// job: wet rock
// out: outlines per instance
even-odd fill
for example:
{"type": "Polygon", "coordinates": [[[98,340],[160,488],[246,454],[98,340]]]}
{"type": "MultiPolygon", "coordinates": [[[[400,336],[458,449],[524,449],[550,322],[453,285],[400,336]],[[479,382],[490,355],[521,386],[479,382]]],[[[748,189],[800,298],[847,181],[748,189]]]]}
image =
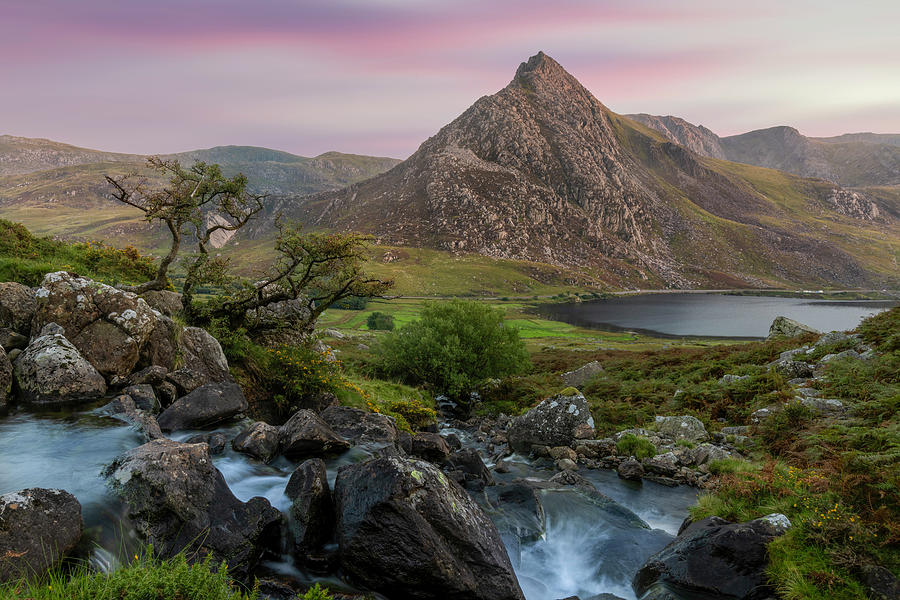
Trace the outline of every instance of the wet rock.
{"type": "Polygon", "coordinates": [[[178,397],[178,393],[175,385],[168,381],[163,381],[163,382],[153,387],[162,408],[168,408],[178,397]]]}
{"type": "Polygon", "coordinates": [[[334,529],[335,519],[332,495],[328,482],[325,462],[318,458],[305,460],[293,472],[285,489],[285,494],[292,502],[289,512],[291,517],[289,527],[293,536],[295,551],[301,555],[319,548],[331,539],[334,529]]]}
{"type": "Polygon", "coordinates": [[[157,421],[152,415],[138,407],[131,396],[126,394],[121,394],[115,398],[110,402],[96,411],[99,413],[111,416],[129,423],[135,427],[144,437],[146,441],[162,438],[164,437],[157,421]]]}
{"type": "Polygon", "coordinates": [[[600,458],[611,455],[616,453],[616,441],[611,438],[605,438],[598,440],[580,440],[577,444],[575,450],[578,455],[582,455],[588,458],[600,458]]]}
{"type": "Polygon", "coordinates": [[[248,404],[239,386],[234,383],[226,382],[203,385],[187,395],[177,400],[159,415],[158,420],[161,429],[165,432],[206,427],[225,421],[247,410],[248,404]]]}
{"type": "Polygon", "coordinates": [[[168,290],[155,290],[146,292],[140,296],[147,302],[147,304],[151,307],[167,317],[172,317],[184,311],[181,294],[168,290]]]}
{"type": "Polygon", "coordinates": [[[632,457],[620,462],[616,470],[619,477],[626,480],[639,481],[643,478],[644,472],[643,465],[639,461],[632,457]]]}
{"type": "Polygon", "coordinates": [[[281,514],[263,498],[255,497],[245,503],[238,500],[230,491],[221,473],[212,465],[208,445],[180,443],[165,439],[151,441],[118,457],[105,471],[111,489],[126,502],[129,518],[141,536],[154,545],[155,552],[162,557],[170,557],[185,549],[192,558],[200,559],[211,554],[215,562],[228,561],[230,572],[240,577],[248,575],[265,548],[278,548],[281,514]]]}
{"type": "Polygon", "coordinates": [[[642,463],[645,471],[669,477],[675,475],[679,470],[679,462],[677,456],[671,451],[666,453],[643,459],[642,463]]]}
{"type": "Polygon", "coordinates": [[[523,415],[514,418],[507,432],[510,447],[517,452],[528,452],[536,445],[551,446],[569,446],[574,440],[593,436],[594,422],[584,396],[574,390],[571,395],[558,395],[546,399],[523,415]]]}
{"type": "Polygon", "coordinates": [[[13,371],[13,366],[4,349],[0,346],[0,408],[4,407],[11,398],[12,391],[13,371]]]}
{"type": "Polygon", "coordinates": [[[430,463],[396,457],[384,457],[342,468],[339,472],[335,489],[338,537],[342,568],[353,580],[389,597],[417,598],[423,600],[524,600],[497,528],[465,491],[430,463]]]}
{"type": "Polygon", "coordinates": [[[340,453],[348,449],[350,445],[344,438],[335,433],[325,421],[310,410],[300,409],[279,429],[279,433],[282,451],[285,455],[295,457],[318,456],[340,453]]]}
{"type": "Polygon", "coordinates": [[[206,383],[230,381],[231,377],[226,358],[218,341],[204,329],[196,327],[186,327],[181,335],[179,348],[185,367],[201,375],[206,383]]]}
{"type": "Polygon", "coordinates": [[[258,420],[232,440],[232,446],[235,451],[247,454],[263,462],[268,463],[279,454],[280,442],[279,428],[258,420]]]}
{"type": "Polygon", "coordinates": [[[30,579],[41,575],[55,564],[76,545],[82,534],[83,524],[80,503],[73,495],[63,490],[55,489],[31,488],[0,495],[0,584],[26,577],[30,579]]]}
{"type": "Polygon", "coordinates": [[[157,319],[156,314],[144,300],[135,295],[89,279],[61,271],[47,274],[35,294],[37,305],[32,325],[34,330],[48,323],[57,323],[64,328],[66,335],[79,351],[100,373],[110,377],[114,376],[125,377],[131,373],[138,361],[141,350],[155,328],[157,319]]]}
{"type": "Polygon", "coordinates": [[[577,460],[577,452],[568,446],[556,446],[548,449],[548,454],[552,460],[568,459],[574,462],[577,460]]]}
{"type": "Polygon", "coordinates": [[[733,599],[760,600],[773,595],[765,572],[768,565],[767,544],[784,532],[789,524],[780,514],[744,523],[732,524],[714,516],[688,525],[672,543],[649,559],[640,569],[633,580],[633,586],[638,596],[643,597],[648,591],[669,585],[685,592],[733,599]]]}
{"type": "Polygon", "coordinates": [[[580,389],[594,377],[603,372],[603,368],[598,361],[592,361],[573,371],[565,373],[561,376],[565,385],[580,389]]]}
{"type": "Polygon", "coordinates": [[[35,292],[29,287],[16,282],[0,282],[0,327],[6,328],[25,336],[31,336],[32,320],[37,307],[35,292]]]}
{"type": "Polygon", "coordinates": [[[209,447],[209,451],[211,455],[216,455],[220,454],[225,450],[227,439],[223,433],[217,432],[207,434],[199,434],[192,436],[184,442],[188,444],[196,444],[200,443],[205,444],[209,447]]]}
{"type": "Polygon", "coordinates": [[[451,454],[444,463],[443,468],[456,481],[468,489],[481,489],[485,486],[494,485],[494,479],[478,452],[471,448],[465,448],[451,454]]]}
{"type": "Polygon", "coordinates": [[[18,333],[11,329],[3,327],[5,328],[0,328],[0,348],[3,348],[7,353],[15,349],[23,349],[27,347],[29,339],[26,335],[18,333]]]}
{"type": "Polygon", "coordinates": [[[655,421],[655,426],[658,432],[675,440],[686,440],[692,442],[698,442],[708,440],[710,437],[705,427],[701,421],[693,416],[686,415],[684,416],[656,416],[655,421]]]}
{"type": "Polygon", "coordinates": [[[327,408],[320,413],[321,418],[337,433],[354,444],[377,443],[394,443],[398,438],[399,433],[393,418],[383,414],[367,412],[361,409],[342,406],[332,406],[327,408]]]}
{"type": "Polygon", "coordinates": [[[549,483],[561,486],[570,486],[579,488],[583,490],[592,492],[596,491],[596,487],[586,478],[573,470],[562,470],[548,479],[549,483]]]}
{"type": "Polygon", "coordinates": [[[574,471],[578,469],[577,464],[572,460],[568,458],[563,458],[556,461],[555,464],[556,469],[562,471],[574,471]]]}
{"type": "Polygon", "coordinates": [[[160,404],[153,389],[152,385],[143,382],[143,384],[131,385],[123,389],[122,393],[131,397],[136,407],[151,414],[159,413],[160,404]]]}
{"type": "Polygon", "coordinates": [[[546,519],[542,505],[534,487],[519,480],[511,483],[504,483],[485,488],[484,493],[485,502],[492,512],[499,531],[503,534],[511,534],[517,539],[523,541],[534,541],[538,539],[545,533],[546,519]]]}
{"type": "Polygon", "coordinates": [[[810,327],[792,319],[782,316],[777,316],[774,320],[770,327],[768,335],[768,339],[779,337],[794,337],[810,333],[815,334],[819,334],[820,332],[810,327]]]}
{"type": "Polygon", "coordinates": [[[76,347],[57,328],[48,327],[34,339],[14,363],[14,375],[18,390],[26,401],[44,404],[52,404],[83,400],[92,400],[103,396],[106,391],[106,383],[102,375],[81,355],[76,347]]]}
{"type": "Polygon", "coordinates": [[[408,454],[436,464],[441,464],[449,457],[451,452],[449,447],[443,437],[436,433],[426,432],[419,432],[414,435],[404,434],[400,435],[399,446],[408,454]]]}

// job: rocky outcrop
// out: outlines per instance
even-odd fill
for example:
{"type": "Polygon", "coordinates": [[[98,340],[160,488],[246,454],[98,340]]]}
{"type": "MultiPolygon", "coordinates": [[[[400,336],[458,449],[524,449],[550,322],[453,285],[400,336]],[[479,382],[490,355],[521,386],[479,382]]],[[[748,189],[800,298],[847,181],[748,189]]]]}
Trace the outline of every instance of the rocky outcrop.
{"type": "Polygon", "coordinates": [[[240,387],[236,383],[227,382],[207,384],[199,387],[184,397],[180,398],[162,412],[158,418],[159,425],[163,431],[168,432],[180,430],[206,427],[232,418],[248,409],[248,404],[240,387]]]}
{"type": "Polygon", "coordinates": [[[64,555],[74,547],[82,535],[83,525],[80,503],[73,495],[63,490],[55,489],[32,488],[0,495],[0,584],[26,577],[31,578],[41,575],[60,560],[64,555]]]}
{"type": "Polygon", "coordinates": [[[312,411],[305,409],[301,409],[296,412],[285,424],[281,426],[279,432],[282,451],[287,456],[298,457],[321,456],[340,453],[348,449],[350,445],[345,439],[334,432],[328,424],[312,411]]]}
{"type": "Polygon", "coordinates": [[[644,472],[643,465],[639,461],[632,457],[620,462],[617,468],[617,473],[620,478],[633,481],[639,481],[643,478],[644,472]]]}
{"type": "Polygon", "coordinates": [[[66,335],[84,357],[103,375],[126,377],[137,365],[142,349],[156,326],[156,314],[145,301],[132,293],[65,272],[55,272],[46,275],[41,285],[36,291],[37,306],[32,326],[36,330],[51,322],[57,323],[64,328],[66,335]]]}
{"type": "Polygon", "coordinates": [[[584,396],[575,389],[572,394],[565,390],[561,394],[546,399],[523,415],[515,418],[510,425],[508,432],[509,447],[518,452],[529,452],[533,446],[569,446],[575,439],[592,438],[594,433],[594,422],[584,396]]]}
{"type": "Polygon", "coordinates": [[[260,421],[254,423],[249,427],[241,432],[232,442],[232,446],[235,451],[247,454],[263,462],[269,462],[279,454],[280,445],[279,428],[260,421]]]}
{"type": "Polygon", "coordinates": [[[766,574],[768,563],[767,544],[785,531],[791,524],[783,514],[770,516],[744,523],[733,524],[716,517],[710,517],[689,525],[681,531],[676,539],[661,551],[649,558],[634,577],[633,586],[638,597],[652,600],[669,598],[667,587],[696,594],[706,594],[712,597],[736,600],[754,600],[767,598],[773,595],[766,574]]]}
{"type": "Polygon", "coordinates": [[[524,600],[496,527],[466,492],[428,462],[387,456],[363,463],[344,467],[339,472],[335,488],[338,539],[342,569],[355,581],[386,596],[430,600],[524,600]]]}
{"type": "Polygon", "coordinates": [[[153,545],[156,554],[168,558],[186,549],[192,557],[200,558],[211,554],[215,562],[226,560],[232,573],[241,576],[248,574],[265,548],[277,548],[279,544],[279,526],[282,515],[264,499],[256,497],[245,503],[234,497],[220,472],[213,466],[207,445],[178,443],[170,440],[155,440],[127,452],[117,458],[105,471],[110,487],[126,502],[128,517],[142,536],[153,545]]]}
{"type": "Polygon", "coordinates": [[[320,413],[321,418],[337,433],[354,444],[381,443],[391,444],[397,441],[399,432],[393,418],[383,414],[368,412],[355,408],[343,406],[330,406],[320,413]]]}
{"type": "Polygon", "coordinates": [[[320,459],[309,459],[300,464],[292,474],[285,489],[285,495],[291,500],[289,528],[293,537],[295,552],[300,555],[319,549],[332,537],[335,520],[333,500],[327,477],[325,462],[320,459]]]}
{"type": "Polygon", "coordinates": [[[260,308],[248,310],[246,314],[248,325],[256,342],[269,346],[273,346],[302,343],[312,333],[315,323],[306,298],[301,297],[296,299],[279,301],[260,308]]]}
{"type": "Polygon", "coordinates": [[[31,335],[32,320],[37,307],[34,290],[24,285],[14,282],[0,282],[0,327],[5,328],[26,336],[31,335]]]}
{"type": "Polygon", "coordinates": [[[80,354],[78,350],[62,333],[62,328],[54,324],[50,324],[42,329],[40,335],[34,339],[14,363],[14,374],[17,388],[24,400],[36,403],[51,404],[94,399],[104,396],[106,390],[106,383],[102,375],[80,354]]]}
{"type": "Polygon", "coordinates": [[[794,337],[806,334],[816,334],[821,333],[816,330],[795,320],[782,316],[778,316],[773,321],[769,328],[768,339],[779,337],[794,337]]]}

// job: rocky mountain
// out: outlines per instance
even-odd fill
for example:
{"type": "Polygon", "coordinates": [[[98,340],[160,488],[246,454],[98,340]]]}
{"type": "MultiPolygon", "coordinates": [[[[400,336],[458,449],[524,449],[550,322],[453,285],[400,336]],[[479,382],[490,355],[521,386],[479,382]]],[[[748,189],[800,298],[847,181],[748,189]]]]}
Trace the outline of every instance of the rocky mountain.
{"type": "Polygon", "coordinates": [[[678,117],[672,116],[658,116],[641,113],[627,115],[627,117],[655,130],[661,133],[668,139],[683,146],[700,155],[727,160],[724,149],[721,144],[719,136],[707,128],[701,125],[694,125],[678,117]]]}
{"type": "MultiPolygon", "coordinates": [[[[706,158],[637,123],[610,111],[553,59],[540,52],[521,65],[509,85],[494,95],[484,97],[421,146],[410,158],[383,174],[341,190],[302,198],[286,198],[272,207],[273,212],[283,212],[325,229],[358,230],[373,234],[380,243],[423,247],[556,264],[600,272],[609,283],[669,286],[752,285],[785,281],[861,285],[892,276],[890,244],[898,235],[868,199],[848,197],[839,186],[706,158]],[[864,249],[849,243],[847,236],[877,239],[864,249]]],[[[266,229],[263,221],[251,233],[261,235],[266,229]]]]}

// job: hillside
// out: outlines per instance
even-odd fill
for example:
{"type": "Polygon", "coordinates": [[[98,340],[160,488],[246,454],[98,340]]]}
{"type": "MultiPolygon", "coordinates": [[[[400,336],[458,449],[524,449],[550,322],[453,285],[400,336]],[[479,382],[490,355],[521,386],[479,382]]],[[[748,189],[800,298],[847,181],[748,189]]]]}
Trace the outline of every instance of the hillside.
{"type": "MultiPolygon", "coordinates": [[[[613,286],[754,286],[788,282],[824,285],[859,286],[896,279],[897,224],[864,197],[855,196],[832,184],[698,156],[644,126],[609,111],[555,61],[541,52],[521,65],[508,87],[479,101],[424,143],[409,159],[383,174],[340,191],[282,200],[271,207],[323,228],[367,231],[383,244],[475,253],[498,258],[537,261],[591,270],[613,286]]],[[[252,235],[265,235],[265,222],[256,224],[252,235]]]]}

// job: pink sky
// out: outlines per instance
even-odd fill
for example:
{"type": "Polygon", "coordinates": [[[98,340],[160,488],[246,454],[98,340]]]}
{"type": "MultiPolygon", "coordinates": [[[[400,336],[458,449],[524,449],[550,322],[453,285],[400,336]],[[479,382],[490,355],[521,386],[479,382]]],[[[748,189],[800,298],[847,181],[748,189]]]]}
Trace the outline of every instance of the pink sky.
{"type": "Polygon", "coordinates": [[[726,135],[781,124],[792,124],[808,135],[833,135],[855,131],[900,132],[900,1],[758,0],[751,2],[712,0],[519,0],[321,0],[3,0],[0,15],[0,133],[47,138],[110,151],[160,153],[229,144],[266,146],[309,156],[331,150],[403,157],[483,95],[494,93],[509,82],[518,64],[541,49],[556,59],[613,111],[677,115],[726,135]]]}

